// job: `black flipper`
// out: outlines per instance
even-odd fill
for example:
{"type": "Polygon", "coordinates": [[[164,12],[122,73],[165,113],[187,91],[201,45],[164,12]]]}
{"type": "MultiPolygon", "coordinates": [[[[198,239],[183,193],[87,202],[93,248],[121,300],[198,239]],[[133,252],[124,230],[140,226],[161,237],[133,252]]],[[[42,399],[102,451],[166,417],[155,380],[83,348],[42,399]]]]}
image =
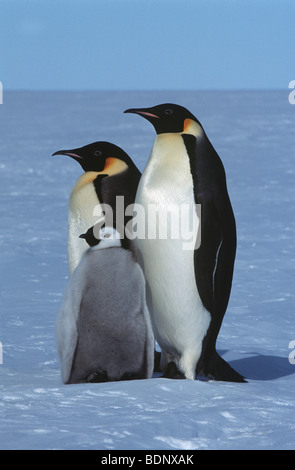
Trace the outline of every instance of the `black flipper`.
{"type": "Polygon", "coordinates": [[[228,303],[231,290],[236,248],[236,224],[226,185],[226,175],[221,161],[205,134],[199,143],[193,135],[182,135],[185,143],[189,157],[194,187],[195,203],[201,205],[201,246],[194,251],[195,276],[198,291],[203,304],[212,317],[206,336],[203,341],[202,354],[196,369],[197,374],[201,371],[209,375],[216,380],[235,381],[245,381],[242,377],[231,368],[216,352],[216,341],[228,303]]]}
{"type": "Polygon", "coordinates": [[[126,209],[134,203],[137,189],[141,174],[139,170],[133,165],[120,173],[109,176],[106,174],[99,175],[94,181],[95,188],[98,198],[101,203],[106,205],[105,209],[109,206],[112,208],[112,213],[105,211],[105,221],[106,225],[111,225],[120,233],[123,248],[130,250],[135,257],[135,252],[132,239],[130,237],[130,224],[133,211],[129,208],[128,213],[132,215],[126,215],[126,209]],[[121,199],[116,199],[121,196],[121,199]]]}
{"type": "Polygon", "coordinates": [[[141,174],[136,167],[133,168],[128,168],[122,172],[111,176],[105,175],[99,175],[94,182],[96,192],[101,203],[108,205],[113,209],[113,225],[123,237],[124,235],[124,229],[127,223],[131,220],[132,216],[125,215],[126,208],[130,205],[134,203],[137,189],[141,174]],[[116,198],[120,196],[124,198],[122,207],[118,207],[117,200],[116,198]],[[117,215],[116,210],[120,208],[122,212],[117,215]]]}

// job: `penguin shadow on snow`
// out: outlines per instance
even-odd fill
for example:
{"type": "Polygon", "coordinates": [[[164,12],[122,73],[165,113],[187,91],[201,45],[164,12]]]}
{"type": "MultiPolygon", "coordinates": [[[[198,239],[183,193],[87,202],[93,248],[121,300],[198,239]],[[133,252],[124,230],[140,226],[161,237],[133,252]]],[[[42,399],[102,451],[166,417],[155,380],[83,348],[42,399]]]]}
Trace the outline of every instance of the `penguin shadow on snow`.
{"type": "MultiPolygon", "coordinates": [[[[291,375],[295,373],[295,367],[290,364],[287,357],[265,355],[253,352],[250,357],[242,358],[229,361],[230,366],[237,369],[249,380],[270,381],[291,375]]],[[[223,355],[227,353],[227,350],[221,350],[219,354],[223,355]]]]}

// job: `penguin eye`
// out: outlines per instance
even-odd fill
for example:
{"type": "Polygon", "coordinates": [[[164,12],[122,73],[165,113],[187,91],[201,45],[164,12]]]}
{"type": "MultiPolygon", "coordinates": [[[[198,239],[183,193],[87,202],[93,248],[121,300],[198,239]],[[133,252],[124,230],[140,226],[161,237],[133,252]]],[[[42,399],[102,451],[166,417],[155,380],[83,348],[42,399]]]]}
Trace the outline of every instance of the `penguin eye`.
{"type": "Polygon", "coordinates": [[[98,157],[102,155],[102,152],[98,150],[94,152],[94,155],[98,157]]]}
{"type": "Polygon", "coordinates": [[[173,110],[169,109],[166,109],[165,112],[166,115],[170,115],[173,114],[173,110]]]}

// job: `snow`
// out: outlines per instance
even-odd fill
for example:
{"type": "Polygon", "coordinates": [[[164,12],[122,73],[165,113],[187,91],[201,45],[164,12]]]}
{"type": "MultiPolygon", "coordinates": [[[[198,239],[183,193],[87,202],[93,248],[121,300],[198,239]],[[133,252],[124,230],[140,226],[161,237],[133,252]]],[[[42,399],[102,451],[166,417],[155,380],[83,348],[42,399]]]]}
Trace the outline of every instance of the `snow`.
{"type": "Polygon", "coordinates": [[[0,449],[15,449],[187,450],[206,449],[295,449],[295,365],[289,362],[290,342],[295,340],[294,306],[295,242],[295,165],[295,107],[288,102],[288,90],[257,92],[5,92],[0,109],[1,247],[0,400],[0,449]],[[143,171],[155,136],[152,125],[137,116],[122,114],[126,108],[151,106],[163,102],[174,102],[189,108],[203,124],[209,137],[222,159],[227,173],[228,187],[236,217],[238,232],[238,248],[231,299],[218,339],[218,350],[231,365],[248,379],[247,384],[163,379],[157,373],[149,380],[96,384],[62,385],[55,339],[55,321],[67,280],[67,203],[71,188],[81,173],[79,165],[66,157],[50,155],[60,149],[78,147],[97,140],[108,140],[122,147],[143,171]]]}

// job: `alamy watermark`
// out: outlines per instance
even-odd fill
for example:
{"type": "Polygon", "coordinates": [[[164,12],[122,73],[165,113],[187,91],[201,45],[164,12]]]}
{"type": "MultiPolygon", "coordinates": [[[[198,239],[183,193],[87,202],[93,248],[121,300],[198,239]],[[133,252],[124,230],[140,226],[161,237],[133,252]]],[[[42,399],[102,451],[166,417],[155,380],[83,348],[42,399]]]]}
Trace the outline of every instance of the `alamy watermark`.
{"type": "Polygon", "coordinates": [[[102,225],[121,227],[120,234],[122,238],[125,237],[131,240],[137,239],[162,240],[179,240],[183,250],[194,250],[200,247],[201,241],[201,204],[148,204],[145,206],[136,203],[130,205],[125,209],[123,196],[116,196],[115,221],[113,208],[107,204],[100,204],[96,206],[93,211],[93,216],[99,218],[94,226],[94,236],[99,240],[99,231],[102,225]],[[126,217],[130,219],[125,225],[124,221],[126,217]]]}
{"type": "Polygon", "coordinates": [[[0,83],[0,104],[3,104],[3,86],[1,80],[0,83]]]}
{"type": "Polygon", "coordinates": [[[0,340],[0,365],[3,364],[3,350],[2,343],[0,340]]]}
{"type": "Polygon", "coordinates": [[[293,340],[289,342],[289,349],[293,349],[292,350],[289,355],[289,363],[293,365],[295,365],[295,340],[293,340]]]}
{"type": "Polygon", "coordinates": [[[293,80],[289,82],[289,86],[288,87],[289,89],[293,89],[289,94],[289,103],[293,105],[295,105],[295,80],[293,80]]]}

